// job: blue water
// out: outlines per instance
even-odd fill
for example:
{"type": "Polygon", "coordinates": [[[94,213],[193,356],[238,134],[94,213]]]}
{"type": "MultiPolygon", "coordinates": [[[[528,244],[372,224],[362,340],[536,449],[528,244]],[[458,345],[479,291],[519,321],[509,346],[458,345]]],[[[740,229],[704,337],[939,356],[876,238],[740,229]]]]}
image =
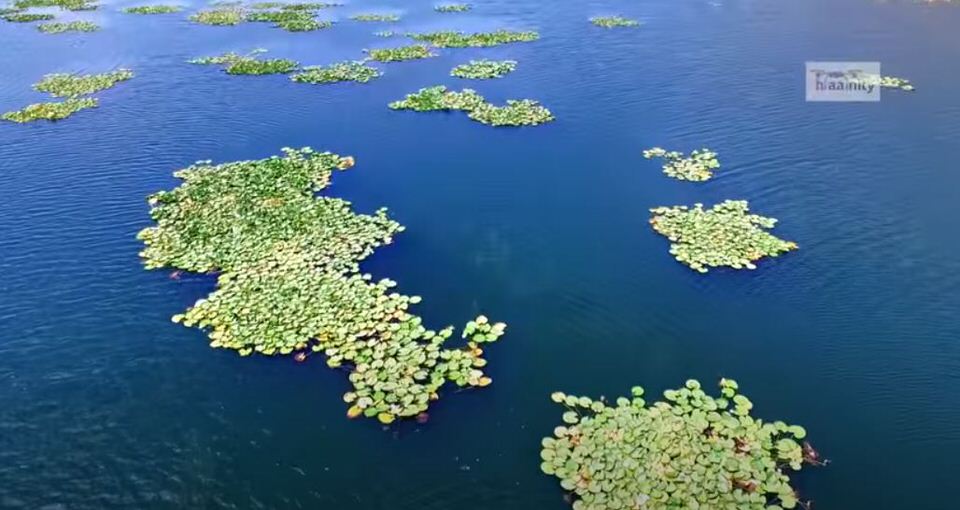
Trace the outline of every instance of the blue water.
{"type": "Polygon", "coordinates": [[[435,14],[429,1],[358,1],[322,14],[341,23],[326,31],[292,34],[260,23],[228,28],[191,25],[185,15],[127,17],[110,1],[99,11],[66,15],[101,22],[98,34],[43,35],[29,25],[0,23],[0,112],[45,99],[29,87],[45,73],[131,67],[138,77],[101,94],[101,107],[56,124],[0,125],[0,509],[326,508],[351,509],[561,510],[569,508],[556,481],[539,473],[539,441],[560,419],[549,392],[618,396],[637,383],[657,392],[688,379],[737,378],[761,417],[803,424],[831,465],[795,476],[800,492],[820,509],[954,509],[953,480],[960,443],[960,242],[954,222],[960,211],[955,153],[960,139],[960,7],[903,1],[839,0],[677,0],[558,2],[543,0],[476,0],[471,14],[435,14]],[[177,185],[170,173],[200,158],[221,161],[267,157],[285,146],[307,146],[356,156],[357,167],[337,175],[330,191],[368,212],[385,205],[409,230],[365,263],[364,270],[399,281],[402,292],[425,296],[418,310],[432,327],[461,323],[480,312],[510,324],[503,341],[488,350],[494,386],[475,392],[446,392],[426,425],[406,423],[384,431],[376,422],[344,419],[346,378],[314,358],[304,365],[280,358],[244,358],[208,347],[203,334],[168,320],[213,288],[210,278],[142,270],[135,233],[149,224],[145,195],[177,185]],[[366,85],[309,86],[281,77],[230,77],[214,68],[185,64],[192,57],[264,47],[270,55],[318,65],[362,56],[361,49],[402,43],[372,36],[373,30],[489,29],[539,29],[541,41],[483,49],[442,50],[435,59],[385,65],[383,78],[366,85]],[[802,247],[751,272],[694,273],[669,257],[667,243],[647,226],[649,207],[729,199],[748,199],[756,212],[781,219],[775,233],[802,247]],[[551,108],[558,121],[535,129],[491,129],[458,114],[394,112],[385,103],[431,84],[472,86],[492,100],[533,97],[551,108]],[[879,104],[812,104],[803,102],[803,62],[809,60],[876,60],[887,74],[912,79],[917,93],[885,92],[879,104]],[[655,145],[684,150],[707,146],[721,154],[719,178],[701,185],[668,180],[640,151],[655,145]],[[450,67],[476,57],[516,59],[519,70],[502,80],[467,82],[448,77],[450,67]],[[614,13],[641,19],[642,29],[602,30],[585,22],[592,15],[614,13]],[[350,13],[388,8],[405,16],[398,25],[350,23],[350,13]]]}

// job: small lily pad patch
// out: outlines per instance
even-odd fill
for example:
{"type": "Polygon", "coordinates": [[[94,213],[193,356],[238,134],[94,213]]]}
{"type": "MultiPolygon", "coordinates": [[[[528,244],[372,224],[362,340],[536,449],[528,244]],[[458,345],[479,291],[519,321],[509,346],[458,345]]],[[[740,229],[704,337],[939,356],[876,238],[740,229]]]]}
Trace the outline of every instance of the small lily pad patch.
{"type": "Polygon", "coordinates": [[[85,75],[62,73],[45,75],[42,80],[33,86],[35,90],[47,93],[55,97],[68,97],[65,101],[38,103],[32,104],[18,111],[4,113],[1,119],[19,123],[23,123],[38,120],[46,120],[55,121],[64,119],[79,111],[97,107],[99,101],[95,98],[80,98],[87,95],[111,88],[120,82],[133,78],[133,72],[124,68],[113,72],[108,73],[85,75]]]}
{"type": "Polygon", "coordinates": [[[128,69],[119,69],[119,70],[107,73],[82,75],[78,74],[61,73],[45,75],[41,81],[34,85],[34,89],[48,93],[55,97],[74,97],[91,94],[111,88],[120,82],[129,80],[134,77],[134,73],[128,69]]]}
{"type": "Polygon", "coordinates": [[[752,402],[739,392],[735,380],[722,379],[718,396],[708,395],[696,380],[688,380],[682,388],[664,391],[663,400],[650,404],[644,401],[644,388],[634,386],[631,397],[621,397],[611,402],[556,392],[550,398],[565,408],[561,424],[541,444],[541,471],[559,480],[562,488],[570,493],[573,508],[577,510],[618,508],[656,510],[699,508],[755,510],[790,509],[798,506],[800,497],[790,484],[789,471],[800,471],[805,464],[825,465],[807,441],[805,428],[779,421],[765,422],[751,416],[752,402]]]}
{"type": "Polygon", "coordinates": [[[325,66],[309,66],[304,68],[302,72],[292,75],[291,80],[301,83],[324,84],[351,81],[361,83],[366,83],[381,76],[382,72],[376,68],[369,66],[363,61],[347,61],[325,66]]]}
{"type": "Polygon", "coordinates": [[[166,14],[180,12],[182,8],[176,5],[143,5],[145,6],[139,6],[126,8],[122,11],[129,14],[151,15],[158,14],[166,14]]]}
{"type": "Polygon", "coordinates": [[[257,22],[272,22],[276,27],[293,32],[298,32],[313,31],[331,27],[333,23],[329,21],[321,20],[316,20],[314,11],[304,10],[281,10],[277,11],[260,11],[251,13],[246,16],[246,21],[257,22]]]}
{"type": "Polygon", "coordinates": [[[502,77],[516,70],[517,62],[512,60],[497,61],[487,60],[473,60],[466,64],[459,65],[452,69],[451,76],[468,79],[490,79],[502,77]]]}
{"type": "Polygon", "coordinates": [[[490,32],[482,32],[469,34],[457,31],[442,31],[423,33],[412,33],[407,35],[416,40],[426,42],[434,46],[444,48],[481,47],[489,47],[508,43],[536,41],[539,37],[539,33],[532,31],[513,31],[503,29],[490,32]]]}
{"type": "Polygon", "coordinates": [[[351,15],[350,19],[363,22],[396,22],[400,20],[400,16],[393,14],[364,13],[351,15]]]}
{"type": "Polygon", "coordinates": [[[460,3],[454,3],[450,4],[444,4],[436,5],[434,8],[435,12],[444,13],[465,12],[471,10],[472,6],[470,4],[460,3]]]}
{"type": "Polygon", "coordinates": [[[63,10],[80,11],[86,11],[98,9],[98,4],[90,0],[16,0],[13,5],[15,8],[20,9],[56,7],[63,10]]]}
{"type": "Polygon", "coordinates": [[[659,158],[664,159],[663,172],[667,175],[679,180],[699,182],[706,181],[713,177],[713,171],[720,166],[716,153],[706,149],[694,150],[687,158],[683,153],[676,151],[667,151],[659,146],[643,151],[643,155],[646,159],[659,158]]]}
{"type": "Polygon", "coordinates": [[[262,49],[257,49],[246,55],[242,55],[231,52],[217,56],[196,58],[188,63],[204,65],[223,65],[226,73],[234,75],[258,75],[285,74],[295,71],[298,66],[298,62],[288,59],[260,59],[256,56],[267,51],[262,49]]]}
{"type": "Polygon", "coordinates": [[[639,21],[618,16],[599,16],[593,17],[588,20],[594,25],[605,28],[626,27],[636,27],[640,25],[639,21]]]}
{"type": "Polygon", "coordinates": [[[196,23],[215,26],[233,26],[238,25],[244,21],[245,17],[245,13],[243,9],[235,5],[217,7],[213,9],[202,10],[190,16],[190,20],[196,23]]]}
{"type": "Polygon", "coordinates": [[[411,45],[402,47],[388,48],[383,48],[367,50],[370,59],[379,62],[396,62],[421,59],[437,56],[425,45],[411,45]]]}
{"type": "Polygon", "coordinates": [[[730,267],[736,269],[756,269],[754,262],[764,257],[775,257],[798,248],[796,243],[780,239],[765,231],[776,226],[777,220],[749,213],[748,202],[728,200],[705,210],[702,204],[696,204],[691,208],[684,206],[651,208],[652,218],[649,222],[655,231],[671,240],[670,252],[676,260],[701,273],[705,273],[712,267],[730,267]]]}
{"type": "Polygon", "coordinates": [[[54,34],[58,34],[68,32],[94,32],[99,30],[100,26],[88,21],[74,21],[72,22],[60,22],[42,23],[37,25],[37,29],[43,33],[54,34]]]}
{"type": "Polygon", "coordinates": [[[27,106],[21,110],[8,112],[4,113],[1,118],[8,121],[19,123],[24,123],[39,120],[44,120],[55,121],[64,119],[81,110],[97,107],[99,101],[95,98],[71,98],[66,100],[58,102],[35,103],[27,106]]]}
{"type": "Polygon", "coordinates": [[[898,89],[905,91],[914,91],[915,89],[911,82],[906,79],[890,76],[882,76],[880,79],[880,86],[884,88],[898,89]]]}
{"type": "Polygon", "coordinates": [[[554,120],[552,113],[536,101],[527,99],[521,100],[508,100],[506,106],[497,106],[487,102],[481,95],[470,89],[465,89],[459,92],[447,90],[445,86],[436,86],[422,89],[415,93],[407,95],[405,99],[391,103],[389,107],[396,110],[431,111],[463,111],[468,113],[468,117],[476,121],[493,126],[530,126],[542,124],[554,120]]]}
{"type": "Polygon", "coordinates": [[[26,13],[14,12],[14,13],[3,15],[5,21],[17,23],[29,23],[39,21],[46,21],[53,20],[55,16],[51,14],[44,14],[26,13]]]}

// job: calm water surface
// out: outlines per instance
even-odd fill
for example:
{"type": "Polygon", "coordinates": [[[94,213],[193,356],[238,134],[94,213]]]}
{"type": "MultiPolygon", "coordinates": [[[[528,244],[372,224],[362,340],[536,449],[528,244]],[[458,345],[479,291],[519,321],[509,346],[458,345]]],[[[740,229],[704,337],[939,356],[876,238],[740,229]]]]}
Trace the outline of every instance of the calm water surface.
{"type": "Polygon", "coordinates": [[[547,399],[551,390],[616,397],[638,383],[657,393],[688,378],[736,377],[756,405],[755,415],[803,424],[832,465],[797,476],[798,488],[821,509],[955,509],[952,486],[960,445],[960,244],[955,223],[960,207],[955,156],[960,136],[960,7],[863,0],[677,0],[558,2],[543,0],[477,0],[471,14],[436,15],[425,1],[357,1],[322,14],[341,23],[327,31],[291,34],[260,23],[227,28],[190,25],[185,15],[126,17],[112,1],[97,12],[67,14],[103,24],[98,34],[43,36],[30,25],[0,23],[0,112],[44,99],[29,87],[45,73],[133,68],[137,78],[101,94],[101,107],[60,123],[0,126],[0,509],[321,509],[566,510],[557,482],[539,473],[539,441],[559,420],[560,410],[547,399]],[[307,146],[355,155],[359,165],[336,178],[331,190],[367,212],[386,205],[409,230],[365,263],[365,271],[398,280],[403,292],[425,296],[419,310],[430,325],[460,324],[480,312],[511,325],[502,342],[490,348],[491,388],[447,396],[432,408],[429,425],[406,423],[385,431],[377,423],[344,419],[346,378],[314,358],[301,366],[288,359],[245,358],[208,348],[202,332],[170,324],[169,318],[212,289],[211,279],[142,270],[135,233],[149,224],[145,195],[175,185],[171,172],[201,158],[222,161],[267,157],[285,146],[307,146]],[[539,29],[542,40],[487,49],[443,50],[437,59],[384,65],[386,75],[367,85],[308,86],[280,77],[230,77],[213,68],[185,64],[192,57],[264,47],[272,55],[318,65],[361,56],[361,49],[402,43],[373,36],[374,30],[489,29],[539,29]],[[749,198],[755,211],[781,219],[775,232],[800,244],[800,251],[764,264],[757,272],[715,271],[703,277],[676,263],[647,223],[650,206],[749,198]],[[385,103],[433,83],[474,87],[493,100],[530,97],[550,106],[559,120],[540,128],[494,130],[457,115],[392,112],[385,103]],[[914,80],[917,93],[885,92],[880,104],[805,104],[802,71],[805,60],[879,60],[885,73],[914,80]],[[640,152],[655,144],[686,151],[706,145],[720,153],[723,169],[717,179],[701,186],[666,179],[640,152]],[[520,68],[504,80],[466,83],[447,76],[452,66],[477,57],[516,59],[520,68]],[[589,16],[613,12],[643,20],[640,30],[601,30],[586,23],[589,16]],[[350,13],[388,8],[405,16],[397,26],[348,22],[350,13]]]}

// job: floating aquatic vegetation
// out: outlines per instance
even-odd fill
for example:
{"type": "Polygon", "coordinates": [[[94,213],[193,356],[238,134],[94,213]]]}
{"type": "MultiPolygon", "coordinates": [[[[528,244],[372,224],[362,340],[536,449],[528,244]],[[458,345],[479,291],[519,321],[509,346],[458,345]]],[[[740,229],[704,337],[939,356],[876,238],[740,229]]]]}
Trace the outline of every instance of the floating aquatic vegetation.
{"type": "Polygon", "coordinates": [[[417,33],[407,34],[414,39],[427,42],[437,47],[487,47],[516,42],[529,42],[539,39],[539,33],[532,31],[517,32],[502,29],[493,32],[468,34],[456,31],[442,31],[426,33],[417,33]]]}
{"type": "Polygon", "coordinates": [[[470,89],[465,89],[459,92],[447,90],[445,86],[435,86],[422,89],[415,93],[407,95],[405,99],[390,103],[389,107],[396,110],[433,111],[448,111],[455,110],[468,112],[469,118],[485,124],[496,126],[513,126],[536,125],[555,120],[549,110],[533,100],[508,100],[506,106],[496,106],[489,103],[482,96],[470,89]]]}
{"type": "Polygon", "coordinates": [[[37,91],[46,92],[55,97],[74,97],[92,94],[113,87],[119,82],[128,80],[134,77],[134,73],[127,69],[120,69],[112,72],[86,75],[63,73],[45,75],[42,80],[33,86],[37,91]]]}
{"type": "Polygon", "coordinates": [[[131,14],[139,14],[143,15],[176,13],[182,10],[181,6],[173,5],[145,5],[144,6],[140,6],[125,8],[123,12],[131,14]]]}
{"type": "Polygon", "coordinates": [[[618,16],[599,16],[593,17],[588,20],[595,25],[606,28],[623,27],[635,27],[641,25],[638,21],[618,16]]]}
{"type": "Polygon", "coordinates": [[[265,49],[256,49],[244,56],[233,52],[229,52],[218,56],[203,57],[190,60],[188,63],[204,65],[225,65],[225,70],[228,74],[239,75],[254,75],[285,74],[295,71],[299,63],[288,59],[258,59],[257,55],[264,53],[265,49]]]}
{"type": "Polygon", "coordinates": [[[461,386],[486,386],[492,381],[483,372],[483,345],[497,340],[506,329],[503,323],[492,324],[483,315],[468,323],[462,333],[467,345],[459,348],[445,346],[454,329],[429,330],[408,309],[421,298],[392,292],[395,283],[389,280],[375,281],[359,272],[358,263],[404,229],[381,209],[371,216],[353,212],[348,201],[314,195],[328,186],[334,170],[351,168],[354,159],[329,153],[286,149],[283,157],[214,165],[204,161],[174,174],[184,182],[173,190],[156,193],[148,199],[156,225],[137,234],[146,246],[141,254],[148,269],[168,267],[197,272],[220,271],[217,290],[172,321],[208,330],[212,347],[234,349],[240,354],[286,355],[296,352],[299,360],[309,351],[323,353],[329,366],[349,368],[352,390],[344,395],[349,417],[367,416],[385,423],[423,413],[447,380],[461,386]]]}
{"type": "Polygon", "coordinates": [[[280,2],[260,2],[258,3],[254,3],[250,5],[250,9],[260,10],[281,8],[286,5],[286,3],[280,2]]]}
{"type": "Polygon", "coordinates": [[[886,88],[900,89],[906,91],[915,91],[914,87],[909,80],[891,76],[882,76],[879,83],[881,87],[886,88]]]}
{"type": "Polygon", "coordinates": [[[294,3],[284,5],[280,8],[287,10],[291,10],[298,11],[296,10],[305,11],[303,10],[311,11],[334,7],[342,6],[344,4],[334,3],[294,3]]]}
{"type": "Polygon", "coordinates": [[[5,120],[20,123],[24,123],[39,120],[47,120],[51,121],[62,120],[79,111],[90,108],[95,108],[98,104],[98,100],[94,98],[71,98],[64,101],[58,102],[37,103],[29,105],[21,110],[8,112],[4,113],[1,118],[5,120]]]}
{"type": "Polygon", "coordinates": [[[458,3],[460,4],[443,4],[435,6],[434,10],[441,13],[464,12],[469,10],[473,7],[469,4],[458,3]]]}
{"type": "Polygon", "coordinates": [[[387,30],[389,31],[380,31],[374,32],[374,35],[380,37],[393,37],[399,35],[401,35],[396,32],[387,30]]]}
{"type": "Polygon", "coordinates": [[[291,79],[296,82],[316,84],[324,84],[348,81],[352,81],[360,83],[366,83],[382,75],[381,71],[376,68],[369,66],[363,61],[347,61],[325,66],[316,66],[304,67],[303,72],[292,75],[291,79]]]}
{"type": "Polygon", "coordinates": [[[764,230],[773,228],[778,220],[749,213],[748,202],[727,200],[709,209],[704,209],[702,204],[696,204],[692,209],[685,206],[651,208],[653,216],[650,222],[655,231],[667,237],[671,242],[670,253],[680,262],[701,273],[706,273],[708,268],[725,266],[737,269],[755,269],[753,262],[763,257],[775,257],[783,253],[798,249],[797,244],[777,238],[764,230]]]}
{"type": "Polygon", "coordinates": [[[534,126],[555,120],[552,113],[538,102],[533,100],[524,99],[522,100],[507,100],[505,106],[498,106],[488,103],[483,103],[468,113],[468,117],[479,122],[497,127],[504,126],[534,126]]]}
{"type": "Polygon", "coordinates": [[[490,79],[502,77],[516,69],[517,62],[512,60],[497,61],[487,60],[472,60],[467,64],[457,65],[451,72],[452,76],[468,79],[490,79]]]}
{"type": "Polygon", "coordinates": [[[79,11],[95,10],[98,6],[91,0],[18,0],[13,3],[15,8],[19,9],[57,7],[64,10],[79,11]]]}
{"type": "Polygon", "coordinates": [[[681,180],[700,182],[708,180],[713,177],[713,170],[720,166],[716,153],[706,149],[695,150],[686,158],[681,152],[673,151],[669,152],[659,146],[643,151],[643,155],[646,159],[659,158],[664,158],[663,171],[668,176],[681,180]]]}
{"type": "Polygon", "coordinates": [[[400,20],[400,16],[393,14],[362,13],[364,14],[357,14],[350,17],[350,19],[357,21],[370,22],[396,22],[400,20]]]}
{"type": "Polygon", "coordinates": [[[245,18],[245,14],[242,8],[235,6],[222,6],[212,9],[202,10],[190,16],[190,20],[197,23],[216,26],[234,26],[243,22],[245,18]]]}
{"type": "Polygon", "coordinates": [[[11,14],[15,14],[20,12],[20,9],[14,8],[0,8],[0,16],[6,16],[11,14]]]}
{"type": "Polygon", "coordinates": [[[54,19],[54,15],[50,14],[45,14],[23,13],[16,12],[16,13],[3,15],[3,19],[9,22],[26,23],[41,21],[46,21],[54,19]]]}
{"type": "Polygon", "coordinates": [[[304,10],[282,10],[278,11],[264,11],[251,13],[246,16],[247,21],[258,22],[271,22],[275,24],[274,26],[293,32],[313,31],[331,27],[333,22],[317,20],[313,12],[304,10]]]}
{"type": "Polygon", "coordinates": [[[431,111],[447,111],[451,110],[470,111],[478,107],[485,102],[484,98],[473,90],[465,89],[459,92],[447,90],[445,86],[433,86],[435,87],[424,88],[415,93],[407,95],[405,99],[393,102],[388,105],[392,109],[407,109],[420,112],[431,111]]]}
{"type": "Polygon", "coordinates": [[[383,62],[395,62],[419,59],[427,58],[436,56],[426,45],[411,45],[402,47],[388,48],[384,48],[368,50],[369,58],[376,61],[383,62]]]}
{"type": "Polygon", "coordinates": [[[100,26],[88,21],[74,21],[72,22],[60,22],[44,23],[37,25],[37,29],[45,33],[55,34],[73,31],[80,32],[93,32],[99,30],[100,26]]]}
{"type": "Polygon", "coordinates": [[[634,386],[631,398],[619,397],[615,403],[558,393],[550,395],[553,401],[564,406],[563,425],[556,427],[553,436],[542,439],[541,471],[559,479],[562,487],[571,493],[574,509],[637,509],[654,510],[692,508],[754,510],[792,509],[800,500],[791,485],[787,470],[799,471],[805,462],[819,465],[809,444],[803,442],[807,432],[801,427],[778,421],[767,423],[750,415],[753,405],[748,398],[739,393],[736,381],[721,379],[719,396],[708,395],[697,380],[688,380],[683,388],[664,391],[664,400],[650,405],[643,398],[644,388],[634,386]]]}

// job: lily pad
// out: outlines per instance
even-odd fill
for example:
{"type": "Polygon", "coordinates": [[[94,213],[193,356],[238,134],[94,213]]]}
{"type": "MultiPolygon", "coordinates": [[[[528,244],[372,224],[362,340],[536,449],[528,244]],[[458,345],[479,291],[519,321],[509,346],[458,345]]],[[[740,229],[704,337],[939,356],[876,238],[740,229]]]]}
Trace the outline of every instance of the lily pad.
{"type": "Polygon", "coordinates": [[[396,110],[433,111],[463,111],[468,113],[469,118],[493,126],[529,126],[542,124],[554,120],[552,113],[534,100],[508,100],[506,106],[497,106],[489,103],[473,89],[465,89],[459,92],[447,90],[445,86],[435,86],[422,89],[415,93],[407,95],[405,99],[390,103],[389,107],[396,110]]]}
{"type": "Polygon", "coordinates": [[[532,31],[526,31],[520,32],[501,29],[491,32],[482,32],[469,34],[457,31],[442,31],[422,33],[411,33],[406,35],[416,40],[429,43],[434,46],[444,48],[459,47],[488,47],[517,42],[529,42],[539,39],[539,33],[532,31]]]}
{"type": "Polygon", "coordinates": [[[401,47],[389,48],[381,48],[368,50],[369,59],[380,62],[398,62],[402,61],[422,59],[436,56],[426,45],[410,45],[401,47]]]}
{"type": "Polygon", "coordinates": [[[497,61],[487,60],[472,60],[467,64],[458,65],[451,71],[451,75],[456,77],[468,79],[490,79],[502,77],[516,70],[517,62],[512,60],[497,61]]]}
{"type": "Polygon", "coordinates": [[[708,180],[713,177],[713,171],[721,166],[716,153],[708,149],[694,150],[689,157],[680,152],[674,151],[667,151],[659,146],[643,151],[643,155],[646,159],[659,158],[664,159],[663,172],[669,176],[681,180],[700,182],[708,180]]]}
{"type": "Polygon", "coordinates": [[[641,24],[636,20],[625,18],[621,16],[598,16],[590,18],[590,22],[595,25],[605,28],[626,27],[635,27],[641,24]]]}
{"type": "Polygon", "coordinates": [[[381,76],[382,72],[376,68],[369,66],[363,61],[347,61],[325,66],[313,66],[305,67],[302,72],[292,75],[291,80],[301,83],[324,84],[351,81],[359,83],[366,83],[381,76]]]}
{"type": "Polygon", "coordinates": [[[100,26],[88,21],[73,21],[71,22],[60,22],[42,23],[37,25],[37,29],[42,32],[50,34],[56,34],[68,32],[94,32],[99,30],[100,26]]]}
{"type": "Polygon", "coordinates": [[[183,9],[177,5],[145,5],[143,6],[138,6],[125,8],[123,12],[131,14],[149,15],[162,14],[166,14],[179,12],[183,9]]]}
{"type": "Polygon", "coordinates": [[[126,81],[134,77],[134,73],[127,69],[120,69],[115,71],[106,73],[85,75],[65,73],[60,73],[47,75],[38,83],[34,85],[34,89],[51,94],[56,97],[73,97],[91,94],[114,87],[118,82],[126,81]]]}
{"type": "Polygon", "coordinates": [[[496,341],[506,328],[478,316],[464,346],[447,346],[454,329],[428,330],[410,309],[420,299],[394,292],[395,282],[385,279],[376,282],[359,271],[359,262],[404,229],[382,210],[370,215],[354,213],[348,201],[315,195],[329,185],[333,172],[354,166],[353,158],[303,149],[285,149],[284,156],[215,165],[203,161],[174,174],[184,182],[172,191],[163,191],[150,196],[151,217],[158,223],[137,235],[146,244],[142,254],[147,268],[171,267],[186,271],[219,273],[217,290],[174,319],[176,323],[208,330],[212,347],[232,349],[241,354],[282,355],[307,351],[323,353],[329,366],[347,368],[352,389],[343,399],[349,405],[348,417],[366,416],[390,425],[395,419],[423,414],[447,381],[462,387],[485,387],[492,381],[480,368],[483,364],[481,343],[496,341]]]}
{"type": "MultiPolygon", "coordinates": [[[[772,424],[752,417],[749,412],[712,411],[710,416],[704,409],[719,409],[718,399],[704,392],[697,381],[691,380],[682,389],[666,391],[674,398],[649,405],[636,395],[644,393],[639,387],[633,389],[634,398],[619,397],[615,405],[597,401],[565,411],[562,416],[563,426],[555,428],[553,437],[544,438],[541,444],[541,471],[558,479],[562,488],[570,493],[573,509],[629,509],[662,510],[681,508],[719,508],[758,510],[796,507],[798,500],[787,473],[788,468],[798,470],[803,466],[805,447],[800,443],[806,433],[801,427],[772,424]]],[[[569,408],[570,397],[560,400],[569,408]]],[[[572,401],[578,403],[583,397],[573,397],[572,401]]]]}
{"type": "Polygon", "coordinates": [[[36,103],[28,106],[18,111],[5,112],[0,118],[11,122],[24,123],[39,120],[44,120],[55,121],[64,119],[79,111],[95,107],[99,104],[96,98],[71,98],[64,101],[58,102],[36,103]]]}
{"type": "Polygon", "coordinates": [[[776,226],[777,220],[749,213],[748,202],[727,200],[709,209],[704,209],[702,204],[696,204],[691,209],[685,206],[661,207],[651,209],[653,216],[650,223],[654,230],[668,238],[672,243],[670,251],[678,261],[701,273],[707,273],[709,268],[726,266],[736,269],[755,269],[754,262],[764,257],[773,257],[799,248],[796,243],[780,239],[765,231],[776,226]]]}

